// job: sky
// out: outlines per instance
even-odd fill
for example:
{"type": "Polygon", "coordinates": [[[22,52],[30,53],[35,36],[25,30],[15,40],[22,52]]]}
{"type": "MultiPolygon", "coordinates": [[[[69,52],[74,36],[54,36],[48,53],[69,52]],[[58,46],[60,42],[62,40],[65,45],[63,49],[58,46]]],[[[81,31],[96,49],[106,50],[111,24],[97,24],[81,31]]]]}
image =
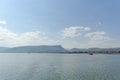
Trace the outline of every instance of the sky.
{"type": "Polygon", "coordinates": [[[91,48],[95,47],[106,48],[120,47],[120,36],[119,38],[120,30],[120,4],[119,6],[120,1],[118,0],[0,0],[0,46],[7,47],[23,46],[30,45],[61,45],[65,48],[91,48]]]}

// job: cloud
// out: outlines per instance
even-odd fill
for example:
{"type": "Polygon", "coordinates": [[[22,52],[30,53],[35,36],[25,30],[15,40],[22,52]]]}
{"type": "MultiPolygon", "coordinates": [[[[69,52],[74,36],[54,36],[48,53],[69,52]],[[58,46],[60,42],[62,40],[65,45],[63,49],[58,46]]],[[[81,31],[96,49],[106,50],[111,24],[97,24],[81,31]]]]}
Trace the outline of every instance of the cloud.
{"type": "Polygon", "coordinates": [[[102,31],[100,32],[94,32],[88,33],[84,36],[87,37],[92,41],[107,41],[112,39],[106,35],[106,32],[102,31]]]}
{"type": "Polygon", "coordinates": [[[78,44],[80,44],[80,46],[78,45],[78,47],[85,48],[98,47],[104,48],[107,47],[105,48],[110,47],[115,47],[119,45],[116,45],[116,43],[115,39],[112,38],[108,36],[106,32],[104,31],[97,31],[95,32],[89,32],[87,33],[83,36],[84,40],[85,41],[80,42],[82,41],[76,41],[76,46],[78,44]],[[88,39],[89,40],[86,39],[87,37],[88,39]],[[114,46],[113,44],[114,42],[114,46]]]}
{"type": "Polygon", "coordinates": [[[11,39],[15,39],[18,35],[13,32],[12,32],[5,28],[1,27],[0,28],[0,41],[3,40],[11,39]]]}
{"type": "Polygon", "coordinates": [[[4,20],[0,20],[0,24],[5,25],[7,22],[4,20]]]}
{"type": "Polygon", "coordinates": [[[92,29],[88,27],[78,26],[72,26],[74,27],[65,28],[62,32],[62,36],[65,38],[69,37],[67,38],[73,38],[81,35],[82,33],[80,32],[85,31],[90,31],[92,29]]]}
{"type": "Polygon", "coordinates": [[[52,40],[48,38],[45,34],[45,33],[38,31],[31,32],[27,32],[20,34],[18,34],[7,29],[2,27],[0,27],[0,46],[10,46],[10,47],[14,46],[18,46],[31,45],[53,45],[58,43],[60,41],[56,40],[52,40]]]}
{"type": "Polygon", "coordinates": [[[65,39],[62,41],[62,45],[68,48],[72,48],[76,47],[81,48],[85,48],[98,47],[105,48],[109,47],[107,48],[112,47],[119,47],[119,41],[116,40],[116,39],[109,37],[105,31],[92,31],[91,28],[87,27],[80,26],[77,26],[73,27],[65,28],[62,32],[62,36],[65,38],[68,38],[66,39],[65,39]],[[69,39],[69,38],[73,38],[74,39],[69,39]],[[81,37],[78,37],[79,36],[81,37]]]}
{"type": "Polygon", "coordinates": [[[91,29],[90,27],[84,27],[83,30],[88,31],[92,30],[91,29]]]}
{"type": "Polygon", "coordinates": [[[106,32],[104,31],[88,32],[92,29],[88,27],[84,27],[77,26],[73,27],[65,28],[62,32],[62,37],[66,38],[65,39],[61,39],[60,35],[59,38],[57,40],[53,39],[52,39],[46,35],[46,33],[38,31],[25,32],[20,34],[17,34],[17,33],[7,29],[3,27],[0,27],[0,46],[12,47],[17,46],[34,45],[54,45],[61,44],[65,47],[68,48],[79,47],[83,48],[84,46],[84,48],[97,47],[118,47],[119,45],[119,41],[116,40],[108,36],[106,32]],[[81,36],[79,37],[76,36],[81,36]],[[77,39],[75,38],[76,37],[77,37],[77,39]],[[70,39],[71,38],[73,39],[70,39]]]}

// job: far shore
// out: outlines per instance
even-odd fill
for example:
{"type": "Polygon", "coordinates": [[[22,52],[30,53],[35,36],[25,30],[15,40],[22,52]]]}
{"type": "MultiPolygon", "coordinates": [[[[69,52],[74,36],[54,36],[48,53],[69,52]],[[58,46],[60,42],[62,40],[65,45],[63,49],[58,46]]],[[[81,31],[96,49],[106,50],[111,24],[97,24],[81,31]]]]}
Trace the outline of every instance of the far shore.
{"type": "Polygon", "coordinates": [[[96,54],[120,54],[120,52],[0,52],[1,53],[21,53],[21,54],[25,53],[29,54],[36,53],[42,54],[46,53],[53,54],[87,54],[91,55],[96,54]]]}

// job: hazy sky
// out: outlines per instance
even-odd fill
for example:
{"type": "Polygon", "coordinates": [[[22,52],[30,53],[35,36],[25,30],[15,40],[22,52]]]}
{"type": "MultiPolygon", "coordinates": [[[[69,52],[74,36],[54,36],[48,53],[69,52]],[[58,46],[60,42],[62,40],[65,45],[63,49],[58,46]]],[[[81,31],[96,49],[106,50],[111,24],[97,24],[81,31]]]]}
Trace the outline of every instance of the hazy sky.
{"type": "Polygon", "coordinates": [[[63,47],[67,48],[80,47],[78,48],[98,47],[120,47],[120,1],[118,0],[0,0],[0,46],[14,46],[35,45],[57,45],[61,44],[63,47]]]}

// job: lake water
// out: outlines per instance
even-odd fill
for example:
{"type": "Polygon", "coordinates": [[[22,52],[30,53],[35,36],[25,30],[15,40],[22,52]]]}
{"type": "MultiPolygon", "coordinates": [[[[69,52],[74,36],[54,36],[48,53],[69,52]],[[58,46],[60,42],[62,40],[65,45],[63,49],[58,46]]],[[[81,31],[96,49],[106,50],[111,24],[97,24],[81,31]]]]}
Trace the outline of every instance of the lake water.
{"type": "Polygon", "coordinates": [[[120,55],[112,55],[98,54],[94,55],[80,54],[34,54],[36,53],[28,54],[6,53],[2,54],[1,52],[0,57],[0,80],[120,80],[120,55]]]}

